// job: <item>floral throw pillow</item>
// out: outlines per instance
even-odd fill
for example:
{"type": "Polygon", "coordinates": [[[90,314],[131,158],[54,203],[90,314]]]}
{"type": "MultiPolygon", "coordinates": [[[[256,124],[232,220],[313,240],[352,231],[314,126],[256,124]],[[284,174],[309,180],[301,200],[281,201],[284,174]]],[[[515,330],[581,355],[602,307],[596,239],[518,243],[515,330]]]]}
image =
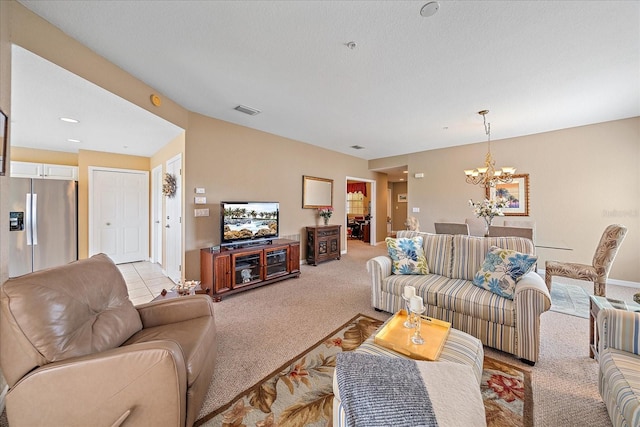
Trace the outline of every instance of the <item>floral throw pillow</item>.
{"type": "Polygon", "coordinates": [[[416,274],[421,275],[428,274],[429,272],[423,247],[423,236],[416,236],[411,238],[386,238],[385,241],[387,245],[389,255],[392,260],[392,274],[407,275],[416,274]]]}
{"type": "Polygon", "coordinates": [[[502,249],[495,246],[492,246],[487,254],[484,262],[480,269],[475,275],[473,279],[473,284],[490,291],[504,298],[513,299],[516,283],[526,274],[532,270],[537,260],[537,256],[523,254],[513,250],[502,249]]]}

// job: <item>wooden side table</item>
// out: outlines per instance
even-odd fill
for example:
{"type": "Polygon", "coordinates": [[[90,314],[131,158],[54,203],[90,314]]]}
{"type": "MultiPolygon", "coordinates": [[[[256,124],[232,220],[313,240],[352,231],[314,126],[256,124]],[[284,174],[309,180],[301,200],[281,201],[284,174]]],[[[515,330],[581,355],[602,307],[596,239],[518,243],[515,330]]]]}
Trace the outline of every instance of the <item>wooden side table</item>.
{"type": "Polygon", "coordinates": [[[598,360],[598,339],[599,341],[597,326],[597,317],[600,310],[605,309],[617,309],[627,311],[633,311],[640,312],[640,304],[599,296],[590,295],[590,344],[589,357],[598,360]]]}

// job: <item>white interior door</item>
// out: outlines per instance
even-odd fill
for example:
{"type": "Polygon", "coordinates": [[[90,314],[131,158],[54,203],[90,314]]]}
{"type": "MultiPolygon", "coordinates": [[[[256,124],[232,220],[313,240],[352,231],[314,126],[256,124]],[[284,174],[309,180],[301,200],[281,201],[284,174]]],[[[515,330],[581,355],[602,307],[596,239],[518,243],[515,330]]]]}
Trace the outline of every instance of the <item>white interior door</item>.
{"type": "Polygon", "coordinates": [[[178,155],[166,162],[166,172],[172,175],[176,181],[176,191],[174,196],[165,198],[166,221],[165,222],[165,254],[166,260],[165,271],[168,277],[176,283],[181,279],[182,275],[182,206],[181,186],[182,166],[182,156],[178,155]]]}
{"type": "Polygon", "coordinates": [[[163,223],[162,184],[163,182],[162,165],[159,165],[152,170],[152,224],[151,228],[152,232],[151,241],[152,252],[151,257],[151,262],[161,264],[163,263],[162,257],[163,249],[163,223]]]}
{"type": "Polygon", "coordinates": [[[89,185],[89,256],[99,253],[105,253],[116,263],[122,263],[147,260],[149,256],[148,246],[149,234],[149,174],[145,171],[110,169],[89,167],[90,178],[89,185]]]}

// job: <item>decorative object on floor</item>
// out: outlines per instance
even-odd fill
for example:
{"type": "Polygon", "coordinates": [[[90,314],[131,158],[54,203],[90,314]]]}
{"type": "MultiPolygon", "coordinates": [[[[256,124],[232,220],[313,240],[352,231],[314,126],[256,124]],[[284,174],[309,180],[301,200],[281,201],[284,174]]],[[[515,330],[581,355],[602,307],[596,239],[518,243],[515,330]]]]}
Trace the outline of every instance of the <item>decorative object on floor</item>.
{"type": "MultiPolygon", "coordinates": [[[[332,382],[337,352],[354,350],[383,323],[378,320],[359,314],[314,346],[290,361],[260,382],[254,385],[225,405],[197,421],[194,426],[247,425],[276,425],[281,426],[324,425],[332,419],[332,403],[333,399],[332,382]]],[[[485,370],[483,374],[482,394],[486,410],[488,427],[511,426],[532,426],[532,396],[529,373],[507,364],[485,357],[485,370]]]]}
{"type": "Polygon", "coordinates": [[[547,288],[551,291],[552,279],[553,276],[565,277],[580,280],[593,282],[594,286],[594,290],[593,294],[597,296],[606,296],[606,283],[608,275],[618,250],[626,235],[627,229],[624,225],[616,224],[611,224],[604,231],[597,247],[593,258],[592,265],[547,260],[545,264],[545,280],[547,288]]]}
{"type": "Polygon", "coordinates": [[[589,318],[589,296],[583,288],[577,285],[566,284],[554,282],[550,292],[552,304],[550,310],[553,311],[569,315],[585,318],[589,318]]]}
{"type": "Polygon", "coordinates": [[[489,110],[482,110],[477,113],[482,115],[484,124],[485,132],[488,138],[488,150],[485,159],[485,163],[483,167],[479,167],[475,169],[469,169],[464,171],[466,176],[466,182],[470,184],[479,185],[485,187],[494,187],[499,183],[507,183],[511,182],[516,169],[512,167],[503,167],[496,170],[495,165],[495,160],[492,158],[491,151],[490,123],[487,123],[486,116],[489,112],[489,110]]]}
{"type": "Polygon", "coordinates": [[[175,177],[169,173],[165,173],[163,185],[162,190],[163,195],[172,199],[175,195],[177,186],[175,177]]]}
{"type": "Polygon", "coordinates": [[[324,225],[328,225],[328,222],[333,212],[333,208],[329,206],[324,207],[318,208],[318,212],[319,216],[323,218],[324,225]]]}
{"type": "Polygon", "coordinates": [[[485,199],[481,202],[475,202],[471,199],[469,199],[468,203],[473,209],[474,215],[478,218],[482,218],[485,222],[486,226],[485,231],[485,237],[489,236],[489,229],[495,216],[505,216],[502,210],[506,205],[501,199],[493,200],[485,199]]]}
{"type": "Polygon", "coordinates": [[[486,199],[501,199],[505,201],[506,205],[502,210],[505,216],[529,216],[529,174],[512,175],[512,181],[508,183],[498,183],[493,187],[486,187],[486,199]]]}

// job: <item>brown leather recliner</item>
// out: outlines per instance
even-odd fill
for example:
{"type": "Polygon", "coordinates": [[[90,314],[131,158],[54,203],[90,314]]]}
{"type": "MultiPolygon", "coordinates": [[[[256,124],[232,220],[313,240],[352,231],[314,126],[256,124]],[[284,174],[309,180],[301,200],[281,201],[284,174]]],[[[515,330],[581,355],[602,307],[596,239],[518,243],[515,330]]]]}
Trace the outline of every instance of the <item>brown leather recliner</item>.
{"type": "Polygon", "coordinates": [[[201,295],[177,298],[135,306],[130,302],[125,282],[118,268],[106,255],[102,254],[66,265],[25,275],[5,282],[0,291],[0,365],[10,388],[6,396],[7,415],[11,427],[46,425],[51,426],[116,426],[120,425],[191,426],[195,420],[205,397],[213,373],[215,354],[215,325],[212,302],[209,296],[201,295]]]}

